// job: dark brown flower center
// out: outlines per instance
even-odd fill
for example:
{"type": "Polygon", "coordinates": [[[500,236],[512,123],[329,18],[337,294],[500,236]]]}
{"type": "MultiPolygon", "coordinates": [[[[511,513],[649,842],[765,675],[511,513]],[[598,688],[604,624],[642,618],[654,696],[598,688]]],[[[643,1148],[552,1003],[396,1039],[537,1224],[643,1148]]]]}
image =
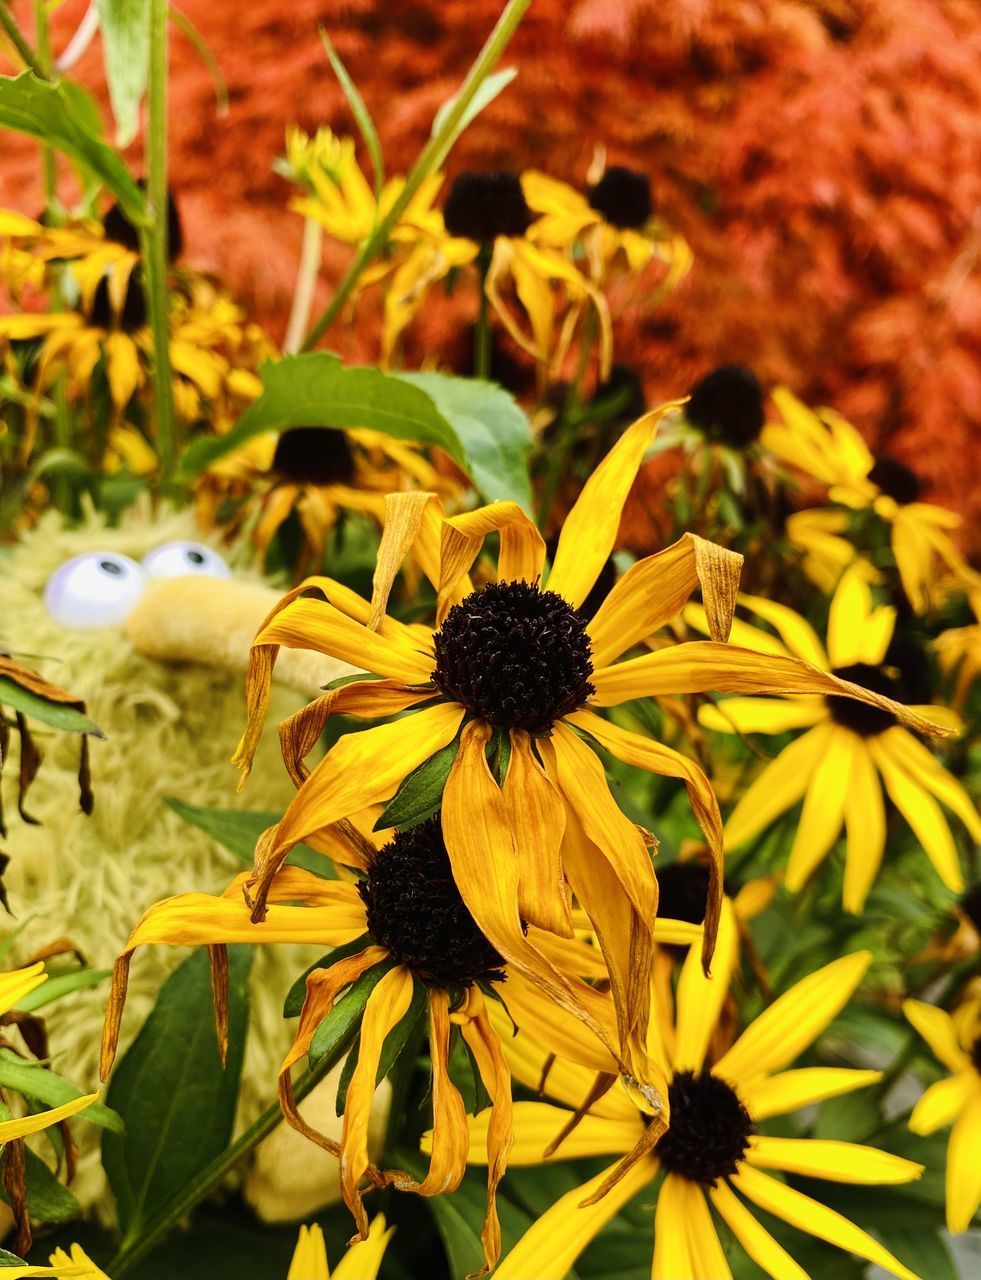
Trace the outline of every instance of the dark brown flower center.
{"type": "MultiPolygon", "coordinates": [[[[890,712],[844,696],[828,695],[826,701],[833,719],[838,723],[864,737],[875,736],[896,724],[895,716],[890,712]]],[[[833,669],[833,674],[873,692],[895,698],[899,692],[897,681],[880,667],[864,663],[857,663],[833,669]]]]}
{"type": "Polygon", "coordinates": [[[373,938],[425,984],[441,989],[469,987],[477,982],[504,981],[504,960],[479,929],[463,901],[454,880],[438,816],[398,834],[372,857],[366,879],[357,885],[365,905],[368,928],[373,938]]]}
{"type": "Polygon", "coordinates": [[[687,1071],[676,1073],[669,1086],[670,1118],[669,1129],[656,1146],[655,1153],[665,1170],[705,1186],[712,1186],[735,1173],[749,1146],[749,1141],[755,1129],[752,1119],[736,1093],[727,1083],[706,1069],[697,1074],[687,1071]]]}
{"type": "Polygon", "coordinates": [[[490,244],[497,236],[522,237],[534,218],[526,200],[518,175],[510,171],[492,172],[463,172],[454,180],[444,207],[444,224],[449,235],[490,244]]]}
{"type": "Polygon", "coordinates": [[[916,501],[920,495],[921,483],[915,472],[904,464],[893,458],[886,456],[879,456],[869,473],[868,478],[885,494],[891,497],[900,505],[906,505],[916,501]]]}
{"type": "Polygon", "coordinates": [[[606,169],[599,181],[588,189],[589,204],[610,224],[621,229],[641,229],[651,216],[653,205],[649,179],[647,175],[623,166],[612,166],[606,169]]]}
{"type": "Polygon", "coordinates": [[[435,667],[432,681],[449,697],[462,703],[471,713],[491,724],[547,735],[556,720],[582,706],[595,690],[589,679],[593,671],[590,643],[583,616],[556,593],[540,590],[536,584],[520,581],[491,584],[474,592],[451,608],[434,638],[435,667]]]}
{"type": "Polygon", "coordinates": [[[716,368],[701,378],[693,387],[685,411],[687,419],[699,428],[708,439],[739,449],[745,448],[757,439],[765,422],[763,390],[754,372],[738,364],[726,364],[716,368]]]}
{"type": "Polygon", "coordinates": [[[346,435],[342,430],[319,426],[291,428],[282,432],[278,439],[272,465],[273,470],[294,483],[321,486],[352,483],[355,471],[354,456],[346,435]]]}

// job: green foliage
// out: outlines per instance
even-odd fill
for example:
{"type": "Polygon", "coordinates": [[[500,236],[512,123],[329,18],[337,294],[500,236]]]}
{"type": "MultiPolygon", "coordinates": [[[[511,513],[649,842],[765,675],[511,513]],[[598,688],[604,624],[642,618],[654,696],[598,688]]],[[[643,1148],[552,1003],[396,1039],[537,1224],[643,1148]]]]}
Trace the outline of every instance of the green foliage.
{"type": "MultiPolygon", "coordinates": [[[[0,1048],[0,1087],[14,1090],[50,1108],[55,1108],[82,1096],[83,1091],[54,1073],[41,1063],[21,1057],[10,1049],[0,1048]]],[[[93,1103],[78,1114],[78,1118],[118,1133],[123,1131],[122,1119],[113,1110],[101,1103],[93,1103]]]]}
{"type": "Polygon", "coordinates": [[[125,1242],[137,1240],[145,1224],[227,1146],[232,1134],[249,1010],[248,979],[253,956],[252,947],[229,947],[229,1040],[226,1066],[220,1064],[213,1020],[211,982],[206,952],[197,950],[165,981],[156,1004],[134,1042],[117,1066],[106,1099],[124,1120],[125,1137],[107,1131],[102,1142],[103,1162],[116,1202],[125,1242]]]}
{"type": "Polygon", "coordinates": [[[310,966],[298,977],[289,990],[284,1003],[283,1016],[289,1018],[298,1016],[302,1009],[306,992],[306,982],[309,975],[316,970],[330,967],[341,959],[358,954],[370,944],[370,938],[367,933],[349,943],[331,950],[310,966]]]}
{"type": "Polygon", "coordinates": [[[385,960],[363,973],[358,979],[336,1003],[328,1015],[321,1021],[311,1041],[309,1057],[312,1064],[334,1054],[340,1045],[353,1038],[356,1026],[359,1022],[369,995],[380,980],[393,966],[393,962],[385,960]]]}
{"type": "Polygon", "coordinates": [[[98,109],[86,91],[71,81],[61,81],[56,84],[41,80],[31,72],[26,71],[16,78],[0,77],[0,126],[30,135],[62,152],[95,175],[116,198],[127,217],[137,225],[144,225],[147,220],[143,194],[118,153],[103,138],[98,109]]]}
{"type": "Polygon", "coordinates": [[[378,831],[393,827],[404,829],[418,825],[434,815],[440,807],[444,788],[459,748],[459,742],[455,741],[437,752],[406,776],[396,793],[374,825],[374,830],[378,831]]]}
{"type": "MultiPolygon", "coordinates": [[[[73,1221],[82,1216],[82,1208],[73,1192],[60,1181],[44,1161],[28,1148],[25,1151],[25,1182],[28,1213],[33,1222],[48,1224],[73,1221]]],[[[0,1198],[9,1205],[11,1201],[8,1193],[0,1186],[0,1198]]],[[[6,1265],[0,1256],[0,1265],[6,1265]]]]}
{"type": "Polygon", "coordinates": [[[263,393],[245,412],[229,433],[193,443],[184,457],[183,470],[192,476],[262,432],[290,427],[318,425],[342,429],[369,428],[396,438],[441,447],[469,473],[479,491],[488,499],[510,498],[528,505],[529,495],[524,456],[531,442],[526,418],[509,395],[492,385],[433,374],[389,374],[370,366],[347,367],[333,354],[318,352],[285,357],[262,365],[263,393]]]}
{"type": "Polygon", "coordinates": [[[6,704],[27,715],[60,730],[105,737],[100,728],[84,714],[68,704],[49,700],[25,688],[6,676],[0,676],[0,703],[6,704]]]}
{"type": "Polygon", "coordinates": [[[150,0],[96,0],[110,98],[117,126],[116,136],[119,147],[126,147],[136,136],[139,120],[139,107],[146,89],[149,70],[150,36],[150,0]]]}
{"type": "Polygon", "coordinates": [[[103,982],[111,976],[111,970],[103,969],[81,969],[64,973],[50,975],[48,980],[20,999],[14,1008],[20,1013],[32,1013],[47,1005],[52,1003],[73,992],[86,989],[103,982]]]}
{"type": "MultiPolygon", "coordinates": [[[[264,830],[279,821],[281,815],[277,813],[226,809],[211,809],[186,803],[174,797],[165,797],[165,803],[182,818],[206,833],[235,855],[246,865],[251,865],[256,842],[264,830]]],[[[327,857],[304,844],[299,844],[291,852],[287,860],[290,865],[298,866],[324,878],[336,878],[332,863],[327,857]]]]}
{"type": "MultiPolygon", "coordinates": [[[[486,77],[463,112],[455,127],[443,143],[447,151],[451,148],[462,133],[469,125],[516,77],[518,69],[508,66],[486,77]]],[[[458,95],[454,95],[442,104],[434,117],[431,133],[435,138],[444,127],[458,99],[458,95]]]]}

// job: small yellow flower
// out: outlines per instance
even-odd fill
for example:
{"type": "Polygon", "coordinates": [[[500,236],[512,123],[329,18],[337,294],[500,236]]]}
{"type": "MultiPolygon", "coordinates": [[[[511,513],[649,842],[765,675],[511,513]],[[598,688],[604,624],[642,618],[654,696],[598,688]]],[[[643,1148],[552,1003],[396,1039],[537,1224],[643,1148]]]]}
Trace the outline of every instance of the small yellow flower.
{"type": "MultiPolygon", "coordinates": [[[[847,837],[843,900],[846,911],[860,912],[880,866],[886,843],[886,817],[880,777],[888,795],[913,830],[945,885],[959,893],[964,885],[954,841],[938,800],[960,818],[974,840],[981,840],[981,820],[963,786],[887,711],[826,696],[780,701],[758,698],[730,698],[699,710],[699,723],[718,732],[777,734],[800,728],[808,729],[764,768],[736,805],[725,824],[727,849],[747,843],[803,798],[804,804],[786,871],[786,887],[797,892],[828,853],[844,825],[847,837]]],[[[788,607],[757,597],[742,597],[744,607],[775,629],[776,635],[737,620],[732,636],[748,648],[779,657],[791,653],[831,673],[882,692],[896,692],[895,682],[883,666],[895,623],[895,609],[876,605],[860,568],[846,571],[831,602],[826,648],[807,621],[788,607]]],[[[924,718],[953,727],[958,719],[943,707],[915,707],[924,718]]],[[[698,625],[698,612],[692,609],[688,617],[698,625]]]]}
{"type": "Polygon", "coordinates": [[[944,1126],[953,1124],[948,1145],[946,1172],[946,1207],[948,1229],[954,1233],[966,1231],[981,1202],[981,1019],[976,1001],[967,1001],[952,1015],[935,1006],[911,998],[903,1003],[903,1012],[939,1060],[952,1074],[930,1086],[918,1101],[910,1117],[909,1125],[914,1134],[927,1135],[944,1126]]]}

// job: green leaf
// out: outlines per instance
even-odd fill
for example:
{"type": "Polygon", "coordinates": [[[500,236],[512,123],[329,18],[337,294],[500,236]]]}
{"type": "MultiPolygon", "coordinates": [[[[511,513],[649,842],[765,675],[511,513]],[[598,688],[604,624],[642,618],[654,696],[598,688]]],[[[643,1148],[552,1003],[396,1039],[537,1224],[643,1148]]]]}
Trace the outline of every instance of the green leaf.
{"type": "Polygon", "coordinates": [[[3,676],[0,680],[0,702],[13,707],[27,715],[60,730],[79,733],[87,733],[101,738],[105,736],[102,731],[94,722],[81,712],[67,704],[51,701],[17,684],[13,679],[3,676]]]}
{"type": "Polygon", "coordinates": [[[376,130],[364,101],[341,60],[324,28],[320,26],[319,31],[327,55],[335,75],[343,91],[354,116],[372,163],[376,199],[380,198],[384,182],[384,165],[381,148],[376,130]]]}
{"type": "Polygon", "coordinates": [[[116,139],[118,145],[123,148],[133,141],[138,129],[140,104],[147,88],[150,48],[150,0],[95,0],[102,38],[105,69],[111,103],[117,126],[116,139]]]}
{"type": "Polygon", "coordinates": [[[314,970],[328,968],[340,960],[357,954],[370,944],[370,936],[366,933],[351,942],[338,947],[325,954],[296,979],[286,996],[283,1013],[284,1018],[297,1017],[300,1013],[305,999],[307,978],[314,970]]]}
{"type": "MultiPolygon", "coordinates": [[[[15,1090],[44,1104],[49,1108],[55,1108],[82,1096],[82,1090],[39,1063],[22,1058],[11,1050],[0,1048],[0,1086],[15,1090]]],[[[78,1119],[86,1120],[116,1132],[123,1132],[122,1119],[108,1107],[100,1103],[93,1103],[78,1114],[78,1119]]]]}
{"type": "MultiPolygon", "coordinates": [[[[46,1223],[60,1223],[74,1220],[82,1216],[82,1208],[72,1191],[59,1181],[48,1165],[29,1148],[25,1148],[25,1178],[28,1212],[32,1221],[46,1223]]],[[[11,1201],[6,1191],[0,1187],[0,1198],[9,1205],[11,1201]]],[[[14,1265],[6,1263],[0,1253],[0,1265],[14,1265]]]]}
{"type": "Polygon", "coordinates": [[[380,980],[393,966],[394,962],[386,959],[365,972],[335,1004],[330,1012],[320,1023],[312,1038],[308,1056],[312,1066],[325,1056],[332,1054],[339,1045],[352,1034],[355,1024],[359,1020],[370,993],[380,980]]]}
{"type": "Polygon", "coordinates": [[[48,980],[23,997],[15,1006],[16,1010],[23,1013],[32,1013],[72,992],[85,989],[99,984],[111,976],[111,969],[82,969],[74,971],[50,976],[48,980]]]}
{"type": "Polygon", "coordinates": [[[960,1275],[945,1241],[935,1232],[918,1230],[904,1225],[902,1207],[897,1205],[894,1225],[880,1228],[877,1233],[889,1249],[914,1273],[930,1280],[960,1280],[960,1275]]]}
{"type": "Polygon", "coordinates": [[[467,471],[485,499],[512,498],[531,509],[526,460],[531,441],[527,420],[510,395],[491,384],[433,374],[386,374],[376,367],[344,366],[335,355],[318,351],[267,362],[261,368],[264,391],[225,435],[198,440],[188,448],[181,466],[188,477],[260,433],[274,429],[319,425],[341,429],[370,428],[397,438],[442,448],[467,471]]]}
{"type": "MultiPolygon", "coordinates": [[[[206,833],[247,865],[251,865],[257,839],[265,829],[279,821],[282,814],[268,812],[225,809],[210,809],[186,803],[174,797],[165,797],[165,803],[182,818],[206,833]]],[[[303,843],[294,847],[286,861],[291,865],[298,866],[323,878],[336,879],[331,860],[303,843]]]]}
{"type": "MultiPolygon", "coordinates": [[[[517,68],[509,67],[500,70],[486,77],[471,100],[446,144],[446,152],[452,147],[456,140],[476,117],[482,111],[513,81],[517,74],[517,68]]],[[[458,98],[454,95],[442,104],[435,115],[430,135],[436,137],[458,98]]]]}
{"type": "Polygon", "coordinates": [[[531,446],[529,425],[525,414],[511,395],[493,383],[475,379],[453,377],[438,373],[409,372],[395,375],[398,379],[426,392],[442,415],[451,425],[460,442],[466,460],[465,466],[477,489],[487,501],[514,500],[530,514],[532,503],[528,469],[528,456],[531,446]]]}
{"type": "Polygon", "coordinates": [[[97,106],[84,89],[70,81],[47,82],[27,71],[16,77],[0,77],[0,125],[32,136],[62,152],[94,174],[116,198],[123,213],[136,225],[146,225],[148,221],[143,194],[116,150],[102,138],[97,106]]]}
{"type": "Polygon", "coordinates": [[[440,808],[444,788],[459,748],[459,742],[455,741],[437,752],[406,776],[394,796],[376,822],[373,829],[377,831],[393,827],[403,829],[415,826],[431,817],[440,808]]]}
{"type": "MultiPolygon", "coordinates": [[[[426,988],[420,983],[414,983],[411,1003],[405,1014],[386,1036],[380,1055],[376,1075],[376,1087],[390,1074],[427,1009],[428,997],[426,988]]],[[[359,1054],[353,1047],[345,1062],[339,1082],[336,1101],[336,1111],[339,1117],[344,1114],[348,1088],[356,1066],[359,1054]]]]}
{"type": "Polygon", "coordinates": [[[10,1268],[25,1266],[24,1260],[9,1252],[0,1248],[0,1268],[10,1268]]]}
{"type": "Polygon", "coordinates": [[[254,952],[250,946],[229,947],[229,1041],[226,1067],[221,1067],[215,1035],[209,963],[205,951],[197,950],[170,975],[141,1031],[116,1068],[107,1093],[107,1102],[118,1112],[127,1128],[124,1137],[107,1131],[102,1140],[103,1163],[116,1203],[125,1245],[138,1238],[145,1223],[226,1148],[232,1136],[249,1012],[248,980],[254,952]]]}
{"type": "Polygon", "coordinates": [[[321,687],[324,692],[332,691],[346,686],[352,683],[384,679],[385,678],[374,673],[361,672],[357,672],[349,675],[337,677],[321,687]]]}

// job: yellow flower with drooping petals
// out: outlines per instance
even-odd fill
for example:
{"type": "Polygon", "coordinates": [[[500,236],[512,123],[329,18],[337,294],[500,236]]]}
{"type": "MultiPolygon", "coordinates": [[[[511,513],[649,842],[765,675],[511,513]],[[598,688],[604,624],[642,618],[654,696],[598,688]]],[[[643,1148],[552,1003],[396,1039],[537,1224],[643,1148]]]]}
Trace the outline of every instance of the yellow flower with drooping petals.
{"type": "Polygon", "coordinates": [[[952,1015],[941,1008],[910,998],[903,1003],[903,1012],[937,1058],[952,1074],[932,1084],[919,1099],[910,1116],[909,1125],[914,1134],[927,1135],[942,1127],[952,1124],[947,1154],[946,1177],[946,1210],[948,1230],[957,1233],[967,1230],[981,1202],[981,1059],[981,1006],[977,999],[966,1000],[952,1015]]]}
{"type": "Polygon", "coordinates": [[[300,789],[278,825],[258,845],[248,889],[259,922],[271,882],[294,844],[355,812],[388,799],[414,769],[455,743],[442,801],[442,823],[453,874],[468,909],[507,963],[567,1005],[571,997],[553,967],[523,932],[524,922],[566,937],[572,933],[567,884],[591,920],[609,968],[626,1071],[635,1052],[642,1072],[649,971],[657,892],[647,836],[617,807],[593,743],[631,766],[684,781],[712,857],[711,891],[706,920],[706,963],[711,951],[721,898],[721,818],[711,786],[700,768],[680,752],[614,724],[597,711],[639,698],[716,690],[847,695],[928,729],[916,713],[792,656],[774,656],[726,644],[741,558],[691,535],[635,564],[613,587],[588,624],[579,611],[613,549],[623,506],[661,415],[660,409],[633,424],[596,469],[566,520],[548,576],[543,539],[528,516],[512,501],[445,518],[432,494],[391,494],[370,603],[330,577],[311,578],[284,598],[262,626],[253,645],[247,682],[249,723],[235,759],[247,771],[261,731],[278,647],[312,648],[351,662],[380,678],[352,682],[310,705],[303,755],[311,749],[328,714],[343,713],[375,718],[414,708],[412,715],[341,738],[311,773],[292,771],[300,789]],[[386,614],[387,594],[409,549],[439,595],[435,627],[404,623],[386,614]],[[702,587],[713,641],[677,644],[618,661],[676,617],[695,588],[702,587]],[[475,589],[469,574],[489,533],[500,535],[497,579],[475,589]],[[487,746],[496,754],[496,776],[488,765],[487,746]]]}
{"type": "MultiPolygon", "coordinates": [[[[781,701],[758,698],[732,698],[699,709],[700,724],[720,732],[776,734],[802,728],[807,730],[764,768],[736,804],[725,825],[727,848],[734,849],[754,838],[803,798],[803,808],[786,870],[786,885],[793,891],[800,890],[827,854],[844,826],[847,838],[843,899],[846,911],[860,912],[880,866],[886,844],[886,818],[882,786],[918,838],[942,881],[957,893],[964,885],[953,837],[938,801],[953,811],[975,840],[981,839],[981,820],[963,786],[887,711],[827,696],[781,701]]],[[[895,609],[876,605],[860,566],[843,575],[831,604],[826,647],[805,619],[787,607],[758,597],[742,597],[744,607],[773,628],[777,635],[737,620],[732,633],[742,645],[780,658],[789,653],[851,681],[885,693],[896,692],[895,680],[884,666],[895,623],[895,609]]],[[[956,729],[959,719],[944,707],[923,706],[915,709],[924,717],[956,729]]],[[[698,624],[697,610],[688,617],[698,624]]]]}

